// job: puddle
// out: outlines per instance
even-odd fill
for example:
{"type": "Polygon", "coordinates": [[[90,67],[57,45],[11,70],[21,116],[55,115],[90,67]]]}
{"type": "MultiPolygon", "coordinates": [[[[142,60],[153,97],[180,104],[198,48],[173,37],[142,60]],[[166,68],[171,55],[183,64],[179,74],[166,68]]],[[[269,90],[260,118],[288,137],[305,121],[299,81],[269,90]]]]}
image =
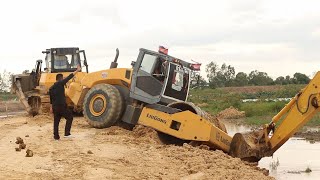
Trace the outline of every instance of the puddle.
{"type": "MultiPolygon", "coordinates": [[[[269,175],[281,180],[284,179],[296,180],[305,179],[320,179],[320,143],[316,142],[312,144],[309,142],[301,138],[291,138],[281,147],[274,153],[273,157],[268,157],[262,158],[259,162],[259,167],[268,169],[271,174],[269,175]],[[275,165],[278,160],[279,164],[275,170],[270,167],[273,162],[275,165]],[[309,173],[303,172],[309,167],[313,171],[309,173]]],[[[248,126],[231,124],[233,123],[224,122],[226,126],[229,135],[233,136],[236,132],[243,132],[250,131],[251,128],[248,126]]],[[[311,131],[316,129],[314,128],[310,128],[311,131]]],[[[309,128],[305,129],[309,130],[309,128]]]]}
{"type": "Polygon", "coordinates": [[[259,167],[262,167],[270,170],[270,175],[278,179],[320,179],[320,143],[317,142],[311,145],[308,141],[303,140],[299,138],[291,138],[278,150],[275,152],[273,157],[268,157],[261,159],[259,163],[259,167]],[[275,161],[279,160],[279,165],[276,170],[272,170],[270,166],[272,162],[277,162],[275,161]],[[309,173],[303,172],[309,167],[313,171],[309,173]]]}

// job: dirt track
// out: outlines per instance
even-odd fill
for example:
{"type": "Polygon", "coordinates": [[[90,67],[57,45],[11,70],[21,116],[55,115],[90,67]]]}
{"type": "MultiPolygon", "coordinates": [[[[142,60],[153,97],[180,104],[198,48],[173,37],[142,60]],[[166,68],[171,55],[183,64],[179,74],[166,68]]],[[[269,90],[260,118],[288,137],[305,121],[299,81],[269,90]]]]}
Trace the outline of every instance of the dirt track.
{"type": "MultiPolygon", "coordinates": [[[[21,116],[16,118],[0,119],[0,179],[19,179],[23,178],[42,179],[63,179],[67,178],[78,179],[273,179],[264,175],[258,168],[246,165],[241,160],[232,158],[220,151],[210,151],[191,146],[187,144],[183,146],[165,145],[159,144],[154,131],[149,129],[142,128],[138,128],[133,131],[126,130],[119,127],[113,127],[105,129],[95,129],[89,127],[83,118],[75,118],[73,126],[72,133],[75,137],[71,139],[62,138],[59,142],[52,139],[52,125],[51,118],[47,116],[38,116],[34,118],[21,116]],[[15,152],[15,140],[17,136],[23,137],[27,147],[34,152],[34,157],[25,157],[26,151],[15,152]]],[[[62,121],[60,129],[62,135],[65,121],[62,121]]]]}

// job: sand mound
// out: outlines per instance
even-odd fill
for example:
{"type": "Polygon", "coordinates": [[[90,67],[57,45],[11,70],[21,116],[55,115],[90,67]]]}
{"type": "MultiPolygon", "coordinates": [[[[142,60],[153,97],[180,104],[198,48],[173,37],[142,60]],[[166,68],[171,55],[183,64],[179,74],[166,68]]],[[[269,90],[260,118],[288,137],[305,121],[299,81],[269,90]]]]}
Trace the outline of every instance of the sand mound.
{"type": "Polygon", "coordinates": [[[151,143],[162,144],[161,140],[159,139],[158,132],[152,128],[141,125],[136,125],[133,129],[133,135],[143,141],[151,143]]]}
{"type": "Polygon", "coordinates": [[[244,111],[240,111],[237,109],[231,106],[231,107],[228,108],[222,111],[217,114],[217,117],[224,119],[236,119],[243,118],[245,117],[245,113],[244,111]]]}
{"type": "MultiPolygon", "coordinates": [[[[213,151],[206,150],[199,147],[194,147],[190,145],[185,143],[182,147],[174,146],[168,146],[163,148],[168,152],[169,157],[179,162],[179,170],[181,174],[180,178],[182,177],[187,179],[196,175],[201,179],[258,179],[256,178],[268,179],[268,178],[258,173],[253,173],[254,169],[262,172],[266,170],[262,169],[255,166],[249,166],[245,164],[238,158],[233,158],[219,150],[213,151]]],[[[179,178],[177,177],[168,177],[171,178],[179,178]]]]}

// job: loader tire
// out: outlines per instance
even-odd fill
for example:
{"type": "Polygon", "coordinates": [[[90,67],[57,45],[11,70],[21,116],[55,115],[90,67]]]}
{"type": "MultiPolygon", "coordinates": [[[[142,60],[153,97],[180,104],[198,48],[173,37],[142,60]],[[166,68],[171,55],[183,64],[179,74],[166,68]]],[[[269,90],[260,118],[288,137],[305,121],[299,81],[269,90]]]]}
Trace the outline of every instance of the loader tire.
{"type": "Polygon", "coordinates": [[[112,85],[108,84],[99,84],[90,89],[86,95],[84,100],[83,109],[83,113],[86,120],[90,125],[96,128],[102,128],[109,127],[115,124],[119,120],[123,113],[124,107],[124,101],[118,89],[112,85]]]}
{"type": "Polygon", "coordinates": [[[29,115],[35,116],[39,114],[40,113],[41,105],[41,100],[40,96],[32,96],[28,98],[28,103],[31,109],[30,110],[28,113],[29,113],[29,115]]]}

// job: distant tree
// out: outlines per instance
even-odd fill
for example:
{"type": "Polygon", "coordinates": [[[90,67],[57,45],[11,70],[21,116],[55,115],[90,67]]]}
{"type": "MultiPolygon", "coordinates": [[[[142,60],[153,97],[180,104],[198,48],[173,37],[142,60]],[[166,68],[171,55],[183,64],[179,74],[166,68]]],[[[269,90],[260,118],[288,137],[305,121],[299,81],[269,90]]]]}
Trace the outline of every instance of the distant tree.
{"type": "Polygon", "coordinates": [[[285,85],[286,83],[286,81],[284,77],[282,76],[280,76],[277,78],[276,79],[274,82],[275,84],[280,85],[285,85]]]}
{"type": "Polygon", "coordinates": [[[9,90],[9,88],[11,84],[11,78],[10,78],[12,74],[11,73],[6,71],[5,69],[0,75],[0,92],[8,92],[9,90]]]}
{"type": "Polygon", "coordinates": [[[289,84],[293,83],[292,82],[292,77],[291,79],[289,75],[288,74],[285,78],[284,85],[289,84]]]}
{"type": "Polygon", "coordinates": [[[251,72],[249,75],[249,84],[251,85],[255,85],[259,86],[264,85],[270,85],[274,84],[273,79],[271,77],[270,78],[266,72],[260,72],[256,70],[252,71],[251,72]]]}
{"type": "Polygon", "coordinates": [[[301,73],[296,72],[298,73],[295,73],[292,79],[292,83],[297,84],[308,84],[310,82],[310,78],[306,75],[301,73]]]}
{"type": "Polygon", "coordinates": [[[224,85],[228,87],[231,86],[232,86],[233,82],[235,78],[235,68],[230,65],[227,66],[225,63],[223,63],[220,69],[221,72],[224,77],[225,81],[225,84],[224,85]]]}
{"type": "Polygon", "coordinates": [[[190,86],[193,88],[196,87],[203,87],[207,85],[207,83],[205,79],[201,76],[200,75],[198,76],[193,76],[191,80],[192,82],[190,86]]]}
{"type": "Polygon", "coordinates": [[[214,80],[217,74],[218,68],[218,67],[217,63],[213,62],[210,62],[206,67],[207,79],[208,77],[209,85],[210,87],[214,87],[216,86],[214,82],[214,80]]]}
{"type": "Polygon", "coordinates": [[[201,87],[203,87],[207,85],[207,81],[201,76],[199,76],[198,81],[198,85],[201,87]]]}
{"type": "Polygon", "coordinates": [[[248,85],[249,79],[248,80],[248,76],[247,74],[243,72],[238,72],[240,73],[237,73],[236,77],[235,77],[233,86],[244,86],[248,85]]]}
{"type": "Polygon", "coordinates": [[[220,87],[231,86],[235,76],[235,70],[233,66],[227,65],[224,62],[221,67],[220,69],[216,62],[210,62],[206,67],[206,71],[209,83],[209,86],[215,88],[220,87]]]}
{"type": "Polygon", "coordinates": [[[215,88],[220,87],[239,86],[254,85],[258,86],[267,85],[272,85],[276,84],[280,85],[295,84],[306,84],[310,82],[310,78],[306,75],[301,73],[296,72],[292,78],[288,75],[284,77],[280,76],[274,80],[265,72],[261,72],[256,70],[252,71],[248,74],[243,72],[235,73],[235,68],[230,65],[222,64],[220,68],[216,62],[211,62],[206,66],[206,70],[208,82],[202,79],[202,83],[208,83],[210,87],[215,88]]]}

